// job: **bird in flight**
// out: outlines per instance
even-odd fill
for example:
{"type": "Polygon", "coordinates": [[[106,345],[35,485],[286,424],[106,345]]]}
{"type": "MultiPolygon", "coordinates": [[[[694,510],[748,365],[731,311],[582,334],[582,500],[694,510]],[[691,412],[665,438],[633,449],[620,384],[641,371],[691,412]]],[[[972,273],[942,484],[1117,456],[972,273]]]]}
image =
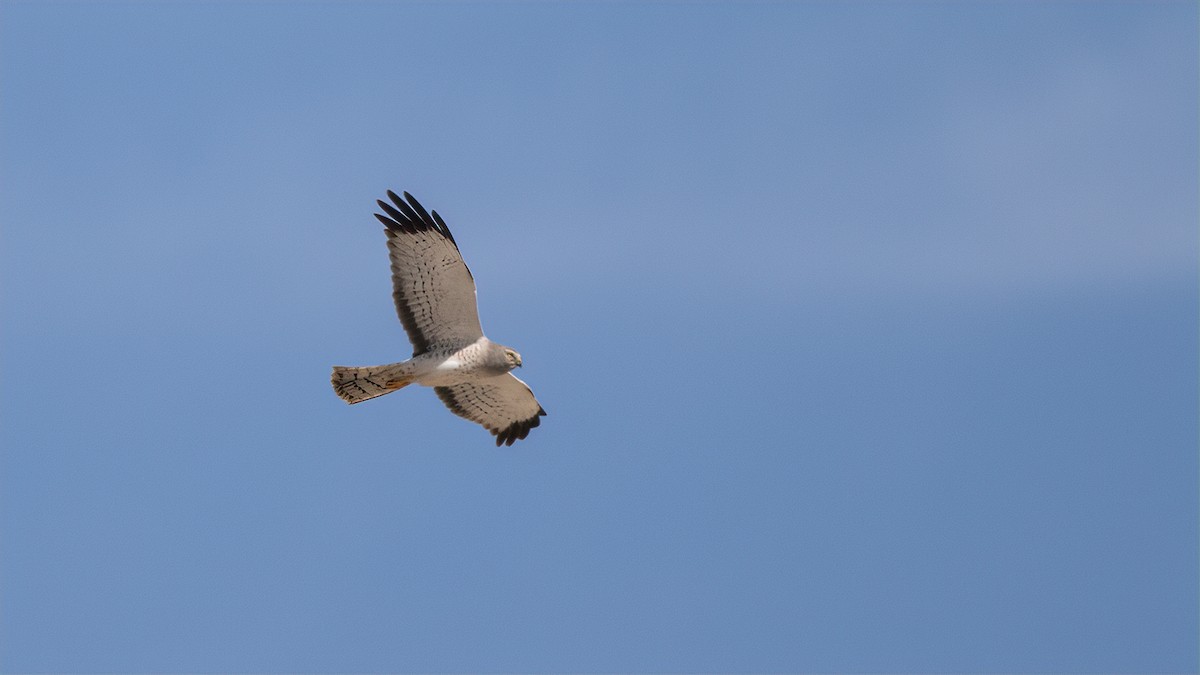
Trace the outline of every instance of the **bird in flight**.
{"type": "Polygon", "coordinates": [[[410,360],[386,365],[363,367],[333,366],[332,385],[338,396],[352,405],[415,384],[433,387],[438,397],[454,414],[481,425],[494,434],[497,447],[526,438],[531,429],[540,425],[540,417],[547,414],[526,384],[510,372],[522,364],[521,356],[513,349],[491,341],[483,335],[477,307],[475,283],[444,220],[434,210],[431,215],[406,191],[403,200],[390,190],[386,192],[390,202],[376,201],[382,212],[374,215],[384,225],[389,253],[396,311],[414,349],[410,360]]]}

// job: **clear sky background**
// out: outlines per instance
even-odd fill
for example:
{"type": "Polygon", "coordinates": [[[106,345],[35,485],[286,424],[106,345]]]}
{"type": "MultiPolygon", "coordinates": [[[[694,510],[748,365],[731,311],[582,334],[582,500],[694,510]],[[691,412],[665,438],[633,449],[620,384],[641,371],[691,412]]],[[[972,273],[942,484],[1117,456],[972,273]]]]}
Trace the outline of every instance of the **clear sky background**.
{"type": "Polygon", "coordinates": [[[1039,3],[68,3],[7,1],[0,5],[0,663],[5,672],[695,672],[1194,672],[1198,669],[1197,8],[1195,2],[1039,3]],[[449,414],[429,390],[408,390],[349,408],[329,388],[330,365],[389,363],[411,353],[392,307],[386,253],[373,202],[388,189],[408,190],[447,218],[477,279],[484,330],[524,354],[522,373],[551,414],[526,442],[496,450],[487,432],[449,414]]]}

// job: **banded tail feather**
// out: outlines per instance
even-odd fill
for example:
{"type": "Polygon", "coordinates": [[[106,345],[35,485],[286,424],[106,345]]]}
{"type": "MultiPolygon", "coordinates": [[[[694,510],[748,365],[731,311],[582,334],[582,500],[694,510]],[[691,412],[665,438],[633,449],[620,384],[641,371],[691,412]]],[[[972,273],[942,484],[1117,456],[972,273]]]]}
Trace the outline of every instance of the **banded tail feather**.
{"type": "Polygon", "coordinates": [[[336,394],[348,403],[354,404],[396,391],[412,383],[413,379],[411,365],[407,363],[396,363],[380,366],[356,367],[334,366],[331,382],[336,394]]]}

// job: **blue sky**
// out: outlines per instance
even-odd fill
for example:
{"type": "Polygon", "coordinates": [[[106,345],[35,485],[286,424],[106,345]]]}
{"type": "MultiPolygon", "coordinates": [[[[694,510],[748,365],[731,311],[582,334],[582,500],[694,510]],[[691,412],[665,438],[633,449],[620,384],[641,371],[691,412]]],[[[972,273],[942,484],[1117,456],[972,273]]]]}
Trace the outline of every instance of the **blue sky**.
{"type": "Polygon", "coordinates": [[[0,670],[11,672],[1195,672],[1198,666],[1197,9],[1195,3],[82,3],[3,2],[0,11],[0,670]],[[478,281],[484,330],[523,353],[523,374],[551,415],[523,443],[498,451],[484,431],[450,415],[430,391],[410,390],[349,408],[328,387],[329,366],[397,361],[410,350],[392,310],[383,232],[370,213],[387,188],[409,191],[448,220],[478,281]]]}

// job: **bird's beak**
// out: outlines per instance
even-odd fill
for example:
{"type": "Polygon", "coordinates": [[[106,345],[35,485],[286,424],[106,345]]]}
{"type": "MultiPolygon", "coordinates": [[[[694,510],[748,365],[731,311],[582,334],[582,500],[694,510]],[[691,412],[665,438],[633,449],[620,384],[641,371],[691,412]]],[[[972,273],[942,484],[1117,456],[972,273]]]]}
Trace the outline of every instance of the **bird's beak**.
{"type": "Polygon", "coordinates": [[[518,368],[522,366],[522,362],[520,357],[518,355],[517,360],[516,364],[518,368]]]}

